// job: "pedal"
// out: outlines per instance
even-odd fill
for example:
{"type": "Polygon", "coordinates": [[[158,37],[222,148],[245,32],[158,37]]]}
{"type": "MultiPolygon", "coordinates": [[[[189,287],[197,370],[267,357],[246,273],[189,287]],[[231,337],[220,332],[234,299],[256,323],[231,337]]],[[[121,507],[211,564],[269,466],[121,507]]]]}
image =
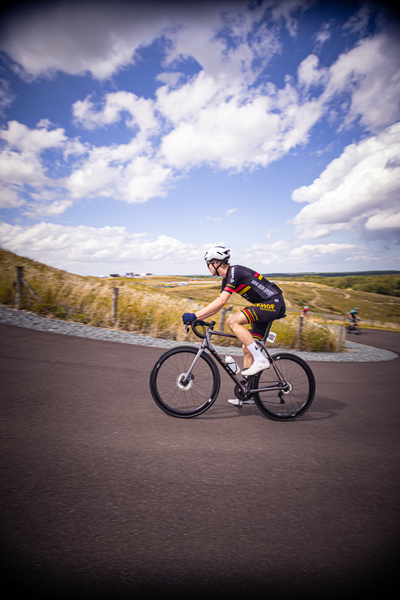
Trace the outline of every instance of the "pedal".
{"type": "Polygon", "coordinates": [[[239,400],[238,406],[238,410],[242,410],[243,406],[243,401],[241,400],[239,400]]]}

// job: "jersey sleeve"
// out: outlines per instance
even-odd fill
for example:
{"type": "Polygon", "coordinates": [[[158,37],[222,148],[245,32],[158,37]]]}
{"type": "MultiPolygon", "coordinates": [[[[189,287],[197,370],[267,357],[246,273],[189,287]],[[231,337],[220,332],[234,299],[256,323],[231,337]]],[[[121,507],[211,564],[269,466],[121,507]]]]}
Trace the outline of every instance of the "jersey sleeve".
{"type": "Polygon", "coordinates": [[[232,266],[227,274],[227,278],[223,287],[222,291],[225,291],[231,294],[234,292],[240,294],[245,290],[251,289],[242,281],[250,274],[251,277],[252,272],[246,273],[247,269],[245,269],[239,265],[234,265],[236,266],[232,266]]]}
{"type": "Polygon", "coordinates": [[[225,277],[222,283],[221,293],[223,292],[227,292],[231,294],[236,291],[237,283],[236,284],[237,276],[237,266],[233,266],[235,267],[229,267],[226,278],[225,277]]]}
{"type": "Polygon", "coordinates": [[[222,288],[221,293],[223,292],[227,292],[231,294],[235,291],[234,287],[230,284],[224,284],[226,285],[222,288]]]}

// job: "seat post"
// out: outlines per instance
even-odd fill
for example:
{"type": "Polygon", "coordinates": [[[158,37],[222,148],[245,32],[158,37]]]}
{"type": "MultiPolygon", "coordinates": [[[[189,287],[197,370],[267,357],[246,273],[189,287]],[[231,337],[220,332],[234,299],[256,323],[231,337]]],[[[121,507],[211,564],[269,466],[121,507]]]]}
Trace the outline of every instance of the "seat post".
{"type": "MultiPolygon", "coordinates": [[[[268,323],[263,339],[263,340],[264,345],[271,329],[273,323],[275,319],[273,319],[268,323]]],[[[283,319],[284,318],[288,315],[284,314],[281,318],[283,319]]],[[[281,319],[277,319],[275,320],[279,320],[281,319]]]]}
{"type": "Polygon", "coordinates": [[[263,337],[263,343],[265,344],[267,338],[269,334],[273,321],[270,321],[267,326],[265,333],[263,337]]]}

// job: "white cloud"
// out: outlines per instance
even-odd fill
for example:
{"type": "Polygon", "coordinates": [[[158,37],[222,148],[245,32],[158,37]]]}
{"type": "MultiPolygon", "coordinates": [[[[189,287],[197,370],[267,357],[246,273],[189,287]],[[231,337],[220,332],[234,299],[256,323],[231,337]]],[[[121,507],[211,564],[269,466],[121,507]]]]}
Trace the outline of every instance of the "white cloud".
{"type": "Polygon", "coordinates": [[[89,72],[96,78],[103,79],[111,76],[123,67],[135,61],[137,51],[164,35],[170,40],[169,62],[191,56],[213,74],[220,73],[228,67],[227,77],[243,71],[243,61],[249,66],[255,54],[262,56],[277,49],[272,29],[264,30],[262,50],[254,39],[252,51],[244,41],[265,12],[273,6],[272,17],[277,23],[283,15],[287,28],[294,32],[296,21],[293,16],[296,10],[307,5],[301,0],[289,0],[279,3],[270,0],[262,6],[254,6],[249,11],[246,0],[234,2],[226,1],[217,2],[204,0],[200,3],[179,2],[175,3],[157,2],[127,2],[116,0],[112,2],[82,2],[76,1],[27,9],[23,12],[17,11],[4,21],[0,47],[19,65],[26,76],[36,77],[45,75],[50,76],[58,70],[71,74],[83,74],[89,72]],[[225,34],[235,41],[235,48],[231,47],[224,39],[225,34]],[[224,34],[217,37],[216,33],[222,30],[224,34]]]}
{"type": "Polygon", "coordinates": [[[164,72],[162,73],[161,73],[156,76],[156,80],[160,81],[165,84],[172,88],[175,87],[183,76],[181,73],[177,72],[164,72]]]}
{"type": "Polygon", "coordinates": [[[319,31],[315,36],[316,42],[318,45],[321,45],[331,37],[331,31],[330,31],[332,23],[323,23],[320,30],[319,31]]]}
{"type": "Polygon", "coordinates": [[[394,228],[400,229],[400,211],[395,207],[387,210],[380,211],[367,219],[365,226],[367,230],[396,229],[394,228]]]}
{"type": "Polygon", "coordinates": [[[308,262],[315,259],[317,257],[323,255],[328,255],[342,253],[348,253],[349,251],[360,250],[360,247],[353,244],[340,243],[329,243],[325,244],[321,244],[315,245],[305,244],[299,247],[295,248],[290,252],[291,256],[308,262]]]}
{"type": "MultiPolygon", "coordinates": [[[[76,139],[67,139],[64,131],[43,120],[32,130],[14,120],[0,134],[4,142],[0,161],[0,175],[8,186],[3,201],[4,206],[18,206],[27,201],[29,214],[61,214],[75,199],[102,196],[134,203],[165,195],[179,172],[201,165],[236,171],[267,166],[300,145],[306,144],[315,123],[325,115],[338,94],[350,94],[350,104],[346,124],[359,116],[365,127],[377,132],[400,116],[400,43],[395,36],[383,33],[362,40],[356,47],[341,55],[332,66],[321,67],[315,53],[306,57],[298,67],[298,82],[287,76],[284,88],[278,89],[271,83],[254,86],[257,77],[271,57],[279,51],[278,32],[282,19],[293,36],[296,29],[295,10],[305,10],[310,5],[299,0],[269,1],[249,9],[246,3],[179,3],[167,8],[162,4],[121,3],[75,3],[52,5],[40,13],[34,10],[9,23],[3,34],[3,48],[31,76],[50,75],[58,69],[75,75],[89,71],[96,77],[108,77],[135,59],[135,52],[161,36],[166,36],[164,69],[177,69],[187,57],[197,62],[201,71],[188,80],[179,72],[162,72],[156,78],[166,84],[158,89],[155,100],[141,98],[130,92],[120,91],[106,94],[98,105],[91,96],[75,102],[72,108],[75,125],[90,129],[114,125],[124,119],[126,127],[132,129],[132,140],[126,144],[92,147],[76,139]],[[42,153],[50,148],[64,153],[63,178],[46,170],[42,153]],[[309,94],[318,91],[317,85],[325,89],[316,98],[309,94]],[[263,18],[268,10],[270,14],[269,27],[263,18]],[[38,200],[41,193],[46,202],[38,200]]],[[[318,199],[312,217],[305,208],[296,219],[303,235],[321,236],[343,228],[353,217],[346,216],[352,201],[343,200],[346,210],[338,204],[331,218],[325,214],[324,202],[331,203],[324,188],[328,177],[334,178],[334,167],[309,188],[304,201],[311,203],[314,196],[318,199]],[[338,220],[340,211],[345,215],[338,220]]],[[[348,191],[351,185],[358,187],[356,176],[358,171],[375,173],[377,166],[370,170],[366,157],[343,184],[348,191]]],[[[356,151],[352,159],[350,150],[340,163],[339,170],[351,167],[351,159],[360,162],[356,151]]],[[[363,211],[369,229],[378,230],[376,215],[363,211]]],[[[328,36],[330,23],[319,31],[320,43],[328,36]]],[[[361,202],[354,198],[354,218],[358,215],[361,202]]],[[[394,176],[389,174],[382,184],[389,189],[394,176]]],[[[376,173],[372,186],[376,196],[378,177],[376,173]]],[[[367,187],[368,176],[361,177],[363,190],[367,187]]],[[[293,198],[299,201],[302,192],[296,190],[293,198]]],[[[339,183],[330,190],[334,194],[339,183]]]]}
{"type": "Polygon", "coordinates": [[[0,78],[0,115],[3,115],[4,110],[12,103],[15,97],[13,93],[10,89],[10,86],[8,81],[4,79],[0,78]]]}
{"type": "Polygon", "coordinates": [[[177,89],[171,89],[167,86],[163,86],[157,90],[157,108],[167,120],[176,125],[183,121],[187,121],[195,118],[198,112],[211,104],[212,100],[220,93],[224,91],[224,87],[219,86],[215,79],[206,72],[202,70],[198,75],[194,77],[188,82],[182,85],[177,89]]]}
{"type": "Polygon", "coordinates": [[[343,26],[343,31],[350,33],[365,33],[370,18],[371,12],[371,7],[366,4],[361,7],[359,11],[350,17],[347,22],[343,26]]]}
{"type": "MultiPolygon", "coordinates": [[[[27,154],[37,154],[46,149],[60,147],[66,139],[63,129],[59,128],[54,130],[48,131],[45,127],[43,122],[39,123],[40,127],[33,130],[16,121],[9,121],[7,129],[0,130],[0,138],[6,141],[11,149],[12,148],[27,154]]],[[[49,123],[46,121],[45,126],[49,123]]]]}
{"type": "Polygon", "coordinates": [[[67,209],[71,207],[73,203],[73,201],[69,199],[64,199],[51,201],[47,203],[43,203],[43,196],[38,194],[31,194],[32,199],[38,200],[35,204],[32,203],[24,212],[25,215],[30,217],[37,218],[45,216],[58,216],[64,213],[67,209]]]}
{"type": "Polygon", "coordinates": [[[347,127],[358,119],[367,130],[376,133],[400,119],[400,40],[398,33],[390,30],[360,40],[355,47],[341,54],[330,67],[319,67],[319,58],[314,53],[307,56],[298,67],[298,82],[303,93],[307,94],[313,86],[323,86],[323,90],[318,99],[318,103],[321,108],[320,116],[331,109],[332,103],[343,97],[341,118],[343,127],[347,127]],[[344,109],[347,102],[348,108],[344,109]]]}
{"type": "Polygon", "coordinates": [[[83,74],[87,72],[100,79],[109,77],[120,68],[132,61],[132,57],[140,45],[150,43],[160,34],[168,22],[165,15],[150,5],[130,4],[116,0],[111,5],[104,2],[70,2],[62,4],[54,4],[36,9],[34,3],[30,10],[26,9],[21,15],[20,11],[4,25],[1,48],[9,54],[13,60],[21,66],[25,74],[35,77],[51,74],[58,70],[71,74],[83,74]]]}
{"type": "Polygon", "coordinates": [[[41,186],[45,185],[49,182],[44,172],[44,170],[37,156],[27,156],[22,153],[19,153],[8,150],[3,150],[0,154],[0,177],[3,183],[21,187],[25,184],[33,186],[41,186]]]}
{"type": "Polygon", "coordinates": [[[94,110],[94,106],[89,97],[82,101],[78,101],[73,104],[72,110],[76,124],[80,124],[87,129],[93,129],[113,124],[120,120],[122,113],[129,113],[130,117],[125,120],[126,125],[131,128],[136,126],[142,131],[156,131],[158,124],[154,114],[153,101],[146,99],[137,97],[134,93],[123,91],[118,92],[106,94],[104,104],[101,110],[98,111],[94,110]]]}
{"type": "Polygon", "coordinates": [[[390,215],[393,215],[394,223],[398,212],[400,185],[400,163],[397,159],[400,155],[400,122],[388,128],[382,133],[346,147],[341,156],[330,163],[319,177],[310,186],[303,186],[295,190],[291,196],[294,201],[308,203],[292,221],[302,238],[318,238],[337,231],[365,228],[371,230],[390,229],[383,224],[389,225],[390,215]]]}
{"type": "Polygon", "coordinates": [[[48,177],[46,168],[42,165],[41,155],[45,150],[62,148],[66,140],[64,130],[59,128],[51,131],[46,130],[42,123],[40,127],[32,130],[16,121],[10,121],[6,129],[0,130],[0,138],[3,142],[0,154],[0,178],[3,184],[0,199],[0,206],[9,208],[18,207],[27,203],[24,194],[28,187],[33,193],[37,190],[43,191],[47,188],[55,188],[58,184],[57,180],[48,177]]]}
{"type": "Polygon", "coordinates": [[[292,37],[295,37],[297,32],[297,21],[294,17],[294,12],[302,12],[304,11],[313,4],[312,0],[304,0],[303,2],[299,2],[295,0],[281,0],[273,3],[272,13],[273,13],[275,19],[283,18],[284,21],[289,32],[292,37]]]}
{"type": "Polygon", "coordinates": [[[318,57],[314,54],[311,54],[307,57],[301,62],[298,68],[298,80],[301,86],[302,85],[307,89],[313,85],[318,85],[326,81],[328,74],[328,68],[322,68],[318,69],[319,61],[318,57]]]}
{"type": "Polygon", "coordinates": [[[237,206],[236,208],[228,209],[227,214],[226,212],[227,216],[229,216],[238,210],[237,206]]]}
{"type": "Polygon", "coordinates": [[[304,244],[294,248],[290,251],[286,262],[296,268],[300,267],[303,270],[310,270],[315,271],[323,268],[328,270],[330,268],[343,270],[343,264],[348,263],[371,265],[379,262],[382,266],[387,262],[396,261],[395,257],[388,256],[376,247],[370,247],[356,244],[331,242],[323,244],[304,244]]]}
{"type": "MultiPolygon", "coordinates": [[[[15,208],[23,206],[25,203],[25,199],[21,197],[20,192],[17,186],[7,185],[0,185],[0,208],[15,208]]],[[[0,178],[1,176],[1,156],[0,158],[0,178]]]]}
{"type": "Polygon", "coordinates": [[[397,121],[400,116],[400,106],[399,102],[400,90],[400,40],[397,35],[384,32],[360,41],[358,45],[346,53],[341,54],[337,61],[329,69],[329,82],[324,93],[321,98],[327,102],[339,93],[351,93],[350,109],[346,121],[347,125],[359,116],[362,124],[372,132],[378,132],[384,127],[397,121]]]}
{"type": "Polygon", "coordinates": [[[274,135],[278,133],[279,119],[277,115],[269,114],[267,109],[268,99],[259,98],[242,106],[237,97],[228,101],[222,101],[201,109],[191,121],[182,121],[179,125],[163,138],[161,145],[161,153],[165,159],[166,163],[179,169],[204,163],[215,165],[222,169],[239,168],[261,160],[268,161],[268,153],[262,152],[262,146],[268,146],[268,141],[273,142],[274,135]],[[261,155],[258,159],[253,154],[261,155]]]}
{"type": "Polygon", "coordinates": [[[125,169],[124,177],[121,184],[121,195],[124,200],[128,202],[143,202],[148,200],[153,197],[162,196],[166,196],[168,181],[171,174],[171,169],[165,167],[160,164],[145,157],[139,156],[134,159],[125,169]]]}
{"type": "MultiPolygon", "coordinates": [[[[170,168],[153,157],[152,150],[144,135],[139,135],[128,144],[122,144],[118,146],[91,147],[87,144],[83,144],[77,139],[67,140],[63,129],[45,129],[51,125],[46,121],[39,123],[39,127],[32,130],[16,121],[8,122],[7,129],[0,130],[0,137],[3,141],[3,147],[0,153],[0,176],[3,186],[0,201],[0,207],[15,207],[26,205],[26,214],[30,216],[59,215],[69,208],[74,200],[95,195],[113,198],[131,203],[144,202],[153,197],[166,195],[172,172],[170,168]],[[45,150],[56,150],[69,163],[60,166],[68,167],[70,174],[57,177],[57,170],[53,167],[51,178],[42,155],[45,150]]],[[[146,116],[143,126],[153,126],[146,116]]]]}
{"type": "MultiPolygon", "coordinates": [[[[294,147],[307,141],[311,129],[322,114],[322,104],[318,101],[307,101],[302,104],[295,89],[288,83],[283,90],[276,90],[273,86],[269,86],[269,94],[261,95],[258,90],[232,94],[230,88],[217,90],[209,84],[210,78],[202,75],[185,86],[186,90],[197,85],[199,79],[207,80],[207,90],[214,90],[208,94],[209,101],[195,107],[195,111],[186,112],[183,104],[171,102],[180,121],[173,130],[162,138],[160,153],[167,164],[177,169],[184,169],[195,165],[208,164],[223,169],[239,170],[267,165],[280,158],[294,147]]],[[[162,101],[162,107],[166,105],[165,98],[169,94],[165,92],[162,101]]],[[[179,91],[171,92],[174,97],[179,91]]],[[[199,95],[193,94],[198,99],[199,95]]]]}
{"type": "Polygon", "coordinates": [[[117,146],[95,148],[90,151],[86,160],[73,171],[65,183],[66,187],[73,198],[78,199],[95,195],[99,196],[110,197],[130,203],[144,202],[153,197],[166,195],[171,174],[171,169],[162,165],[159,161],[143,154],[144,150],[142,145],[134,140],[129,144],[117,146]]]}
{"type": "Polygon", "coordinates": [[[283,263],[287,261],[287,253],[291,246],[287,240],[281,239],[275,242],[262,243],[254,244],[245,250],[242,256],[238,257],[243,264],[253,265],[260,265],[257,268],[279,264],[283,263]]]}
{"type": "Polygon", "coordinates": [[[96,228],[84,226],[75,227],[42,222],[36,224],[31,227],[27,227],[0,222],[0,240],[3,247],[20,254],[34,256],[36,260],[64,269],[93,271],[96,266],[119,265],[131,265],[134,269],[139,264],[152,264],[153,270],[160,272],[166,265],[172,272],[177,264],[200,263],[205,251],[205,246],[184,243],[175,238],[162,235],[151,241],[145,233],[128,233],[125,227],[110,227],[96,228]]]}

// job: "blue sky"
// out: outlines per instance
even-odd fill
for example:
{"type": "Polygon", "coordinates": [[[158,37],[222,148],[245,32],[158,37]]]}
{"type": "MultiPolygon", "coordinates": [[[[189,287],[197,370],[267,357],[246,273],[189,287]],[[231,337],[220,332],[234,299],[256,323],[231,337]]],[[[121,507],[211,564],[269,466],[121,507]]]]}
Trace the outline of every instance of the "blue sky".
{"type": "Polygon", "coordinates": [[[10,3],[14,10],[3,11],[0,34],[0,246],[70,272],[86,275],[148,271],[157,274],[194,274],[205,272],[203,257],[206,248],[219,242],[231,248],[233,261],[266,273],[281,272],[400,269],[400,47],[399,22],[389,4],[287,0],[267,0],[263,2],[116,2],[53,2],[38,4],[10,3]]]}

